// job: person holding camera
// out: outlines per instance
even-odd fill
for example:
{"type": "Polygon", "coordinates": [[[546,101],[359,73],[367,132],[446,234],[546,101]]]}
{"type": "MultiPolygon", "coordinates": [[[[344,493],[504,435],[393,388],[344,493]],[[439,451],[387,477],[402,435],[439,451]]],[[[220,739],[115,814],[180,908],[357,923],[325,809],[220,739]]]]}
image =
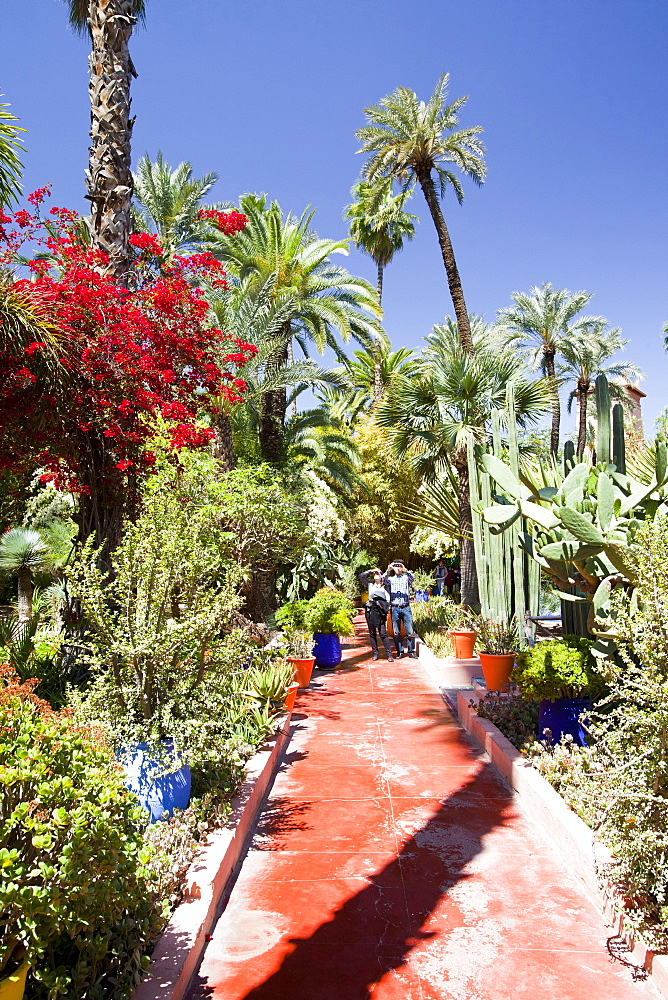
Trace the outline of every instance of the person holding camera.
{"type": "Polygon", "coordinates": [[[382,639],[388,661],[393,661],[392,653],[386,625],[389,606],[390,596],[383,583],[380,569],[375,568],[358,574],[358,578],[363,586],[368,588],[368,599],[365,605],[365,614],[372,651],[372,660],[378,660],[378,637],[382,639]],[[370,582],[368,577],[373,576],[370,582]]]}
{"type": "Polygon", "coordinates": [[[402,560],[395,560],[389,564],[386,572],[382,578],[382,582],[390,594],[391,619],[396,650],[398,658],[408,655],[412,658],[418,658],[415,649],[415,637],[412,613],[410,609],[410,589],[413,583],[414,575],[407,570],[402,560]],[[402,647],[401,634],[401,625],[403,621],[408,645],[408,649],[404,651],[402,647]]]}

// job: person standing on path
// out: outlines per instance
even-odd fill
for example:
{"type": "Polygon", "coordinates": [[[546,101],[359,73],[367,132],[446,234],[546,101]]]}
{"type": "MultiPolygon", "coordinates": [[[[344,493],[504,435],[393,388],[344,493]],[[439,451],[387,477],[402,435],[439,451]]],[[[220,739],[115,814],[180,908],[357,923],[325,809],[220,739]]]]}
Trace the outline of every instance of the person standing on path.
{"type": "Polygon", "coordinates": [[[442,559],[440,559],[437,564],[435,572],[436,588],[436,596],[443,596],[447,573],[447,571],[442,559]]]}
{"type": "Polygon", "coordinates": [[[390,595],[391,617],[396,650],[398,658],[408,654],[411,658],[418,658],[415,649],[415,638],[412,614],[410,608],[410,590],[414,577],[406,568],[402,560],[395,560],[390,563],[382,580],[390,595]],[[406,651],[402,650],[401,631],[401,625],[403,621],[408,647],[406,651]]]}
{"type": "Polygon", "coordinates": [[[365,616],[368,628],[373,660],[378,660],[378,636],[380,636],[384,646],[388,661],[393,661],[392,653],[386,625],[388,612],[390,605],[390,596],[382,581],[382,575],[380,569],[374,569],[357,574],[362,586],[368,587],[368,599],[365,606],[365,616]],[[371,583],[367,578],[373,573],[371,583]]]}

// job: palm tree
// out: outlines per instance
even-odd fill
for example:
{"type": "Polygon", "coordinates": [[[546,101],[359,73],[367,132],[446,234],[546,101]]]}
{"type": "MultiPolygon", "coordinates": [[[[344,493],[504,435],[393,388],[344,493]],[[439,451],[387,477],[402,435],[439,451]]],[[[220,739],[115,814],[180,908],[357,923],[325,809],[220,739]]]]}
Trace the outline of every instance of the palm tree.
{"type": "Polygon", "coordinates": [[[20,152],[26,152],[19,139],[19,133],[27,131],[16,124],[19,120],[8,111],[10,104],[0,104],[0,208],[17,199],[21,189],[20,182],[22,167],[20,152]]]}
{"type": "Polygon", "coordinates": [[[571,335],[573,327],[572,320],[585,306],[593,294],[583,291],[572,293],[565,289],[553,289],[551,283],[545,283],[540,287],[534,286],[529,293],[515,292],[510,295],[516,305],[498,311],[498,321],[525,346],[532,348],[533,361],[552,382],[552,423],[550,443],[550,451],[555,457],[558,453],[561,414],[558,382],[555,378],[555,357],[559,350],[560,343],[571,335]]]}
{"type": "MultiPolygon", "coordinates": [[[[371,256],[377,267],[377,289],[379,305],[382,301],[384,268],[392,261],[395,254],[403,248],[404,242],[414,237],[416,216],[404,211],[403,207],[409,192],[403,192],[397,196],[392,196],[392,182],[390,178],[374,186],[361,180],[354,185],[351,192],[356,201],[345,210],[344,218],[350,220],[349,232],[357,247],[371,256]]],[[[377,404],[382,394],[380,344],[376,343],[376,351],[374,399],[377,404]]]]}
{"type": "Polygon", "coordinates": [[[421,187],[436,229],[463,349],[473,350],[465,299],[450,237],[441,208],[440,201],[447,187],[452,187],[460,204],[463,200],[463,191],[458,176],[444,164],[453,164],[477,184],[482,184],[485,177],[484,149],[478,137],[482,130],[480,126],[456,130],[459,109],[465,104],[467,97],[459,98],[449,105],[445,103],[449,76],[445,73],[439,80],[428,103],[421,102],[414,91],[401,87],[364,111],[370,124],[355,133],[362,144],[360,152],[371,155],[363,169],[364,176],[374,185],[383,178],[398,181],[406,191],[417,182],[421,187]]]}
{"type": "MultiPolygon", "coordinates": [[[[564,362],[561,372],[568,380],[575,380],[575,387],[570,394],[567,411],[571,412],[573,400],[578,399],[578,429],[577,456],[581,459],[585,451],[587,435],[587,415],[588,397],[597,375],[604,374],[609,378],[621,377],[630,380],[641,378],[643,372],[633,363],[619,363],[605,365],[609,358],[624,347],[629,342],[621,338],[621,328],[609,328],[606,320],[599,317],[582,317],[568,337],[561,341],[559,350],[564,362]]],[[[610,387],[613,392],[618,388],[612,383],[610,387]]]]}
{"type": "Polygon", "coordinates": [[[130,115],[130,90],[132,78],[137,75],[129,53],[129,41],[136,22],[145,20],[145,0],[65,0],[68,6],[70,23],[79,33],[90,36],[92,50],[89,58],[91,121],[91,142],[86,180],[88,198],[92,207],[92,232],[96,244],[110,256],[110,271],[119,283],[128,284],[131,258],[128,239],[132,231],[131,199],[133,188],[131,169],[131,139],[134,119],[130,115]]]}
{"type": "Polygon", "coordinates": [[[379,304],[382,299],[384,269],[392,260],[395,254],[403,248],[404,242],[414,239],[417,216],[403,211],[409,192],[403,192],[396,196],[392,195],[392,180],[384,180],[374,186],[360,179],[350,191],[356,201],[346,207],[343,218],[350,221],[349,232],[357,247],[371,256],[377,267],[377,289],[379,304]]]}
{"type": "Polygon", "coordinates": [[[364,493],[369,490],[359,475],[361,459],[354,441],[343,424],[331,414],[326,406],[321,406],[300,413],[290,419],[286,424],[284,440],[284,457],[289,466],[311,471],[337,495],[349,501],[356,488],[364,493]]]}
{"type": "Polygon", "coordinates": [[[270,275],[260,287],[255,286],[251,276],[247,276],[241,283],[222,293],[212,293],[208,299],[219,327],[228,335],[254,345],[258,351],[237,374],[247,385],[240,403],[230,403],[224,396],[214,400],[214,413],[211,424],[215,434],[212,447],[213,453],[226,471],[234,466],[234,431],[256,434],[260,425],[262,402],[266,395],[296,385],[301,388],[322,389],[326,387],[341,387],[343,383],[339,373],[325,371],[308,359],[283,363],[276,360],[281,356],[285,328],[294,312],[295,295],[287,290],[275,296],[276,275],[270,275]]]}
{"type": "Polygon", "coordinates": [[[399,376],[410,377],[419,367],[418,361],[411,349],[404,347],[392,352],[390,344],[381,344],[374,347],[372,352],[362,350],[353,352],[353,357],[345,361],[345,374],[351,385],[353,392],[361,390],[365,393],[368,403],[378,404],[395,379],[399,376]]]}
{"type": "Polygon", "coordinates": [[[427,484],[449,477],[449,466],[453,466],[457,475],[457,493],[459,513],[460,557],[462,577],[462,600],[468,604],[478,604],[478,592],[472,534],[467,451],[469,440],[484,441],[492,411],[504,406],[509,385],[514,387],[518,422],[522,427],[533,422],[550,406],[549,381],[545,379],[530,381],[523,374],[520,357],[507,343],[502,332],[485,327],[478,318],[471,317],[472,352],[461,345],[454,323],[434,328],[423,355],[421,375],[416,378],[398,378],[376,412],[376,422],[391,431],[394,451],[399,457],[407,459],[427,484]]]}
{"type": "MultiPolygon", "coordinates": [[[[212,229],[208,245],[213,254],[225,264],[232,280],[237,283],[246,282],[249,290],[258,289],[273,277],[273,300],[290,293],[294,298],[292,309],[284,324],[274,363],[277,368],[286,365],[289,360],[293,338],[307,356],[309,340],[321,353],[329,345],[342,361],[344,357],[338,338],[347,341],[351,336],[365,347],[373,346],[375,337],[385,338],[379,325],[380,309],[376,292],[369,283],[331,262],[332,254],[347,254],[347,241],[320,239],[310,229],[313,212],[304,212],[300,218],[289,215],[284,217],[277,202],[267,203],[266,196],[246,195],[240,200],[240,211],[248,217],[245,229],[231,236],[212,229]]],[[[263,458],[273,463],[280,460],[287,405],[286,391],[281,387],[263,395],[260,428],[260,441],[263,458]]]]}
{"type": "Polygon", "coordinates": [[[14,528],[7,531],[0,539],[0,571],[16,574],[18,582],[18,622],[28,622],[32,616],[33,573],[46,568],[49,562],[48,548],[37,531],[24,528],[14,528]]]}
{"type": "Polygon", "coordinates": [[[133,215],[136,230],[157,233],[165,253],[165,259],[169,263],[175,255],[196,251],[202,246],[208,234],[208,227],[198,216],[204,197],[218,179],[218,174],[211,172],[200,178],[194,178],[192,163],[182,162],[173,171],[163,158],[163,154],[159,151],[153,163],[147,153],[139,162],[137,173],[133,175],[135,199],[133,215]]]}

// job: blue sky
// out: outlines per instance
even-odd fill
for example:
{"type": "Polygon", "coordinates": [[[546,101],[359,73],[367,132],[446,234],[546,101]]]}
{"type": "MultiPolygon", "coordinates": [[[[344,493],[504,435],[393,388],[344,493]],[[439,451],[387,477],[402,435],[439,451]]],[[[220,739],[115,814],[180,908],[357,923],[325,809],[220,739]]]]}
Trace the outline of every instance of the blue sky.
{"type": "MultiPolygon", "coordinates": [[[[140,76],[133,86],[134,158],[161,149],[170,163],[190,160],[199,174],[214,169],[221,179],[211,196],[233,200],[244,191],[263,191],[298,214],[309,204],[317,209],[314,224],[321,236],[345,236],[341,214],[361,165],[354,133],[363,123],[363,108],[402,84],[427,99],[442,71],[451,73],[451,96],[470,95],[460,123],[483,125],[489,177],[481,190],[468,183],[462,208],[450,193],[444,203],[469,309],[491,319],[512,293],[549,280],[556,286],[595,292],[588,311],[606,316],[630,341],[624,355],[644,368],[646,431],[668,402],[668,360],[660,329],[668,317],[668,211],[665,53],[668,41],[668,8],[663,0],[339,0],[333,4],[316,0],[147,0],[147,26],[132,38],[132,54],[140,76]]],[[[87,41],[70,32],[63,0],[21,0],[2,11],[3,59],[0,90],[27,127],[25,189],[53,182],[54,202],[82,210],[88,136],[87,41]]],[[[387,271],[384,297],[385,325],[395,345],[417,346],[433,324],[452,311],[436,237],[419,192],[410,207],[422,220],[417,236],[387,271]]],[[[352,251],[347,266],[373,281],[375,268],[369,259],[352,251]]]]}

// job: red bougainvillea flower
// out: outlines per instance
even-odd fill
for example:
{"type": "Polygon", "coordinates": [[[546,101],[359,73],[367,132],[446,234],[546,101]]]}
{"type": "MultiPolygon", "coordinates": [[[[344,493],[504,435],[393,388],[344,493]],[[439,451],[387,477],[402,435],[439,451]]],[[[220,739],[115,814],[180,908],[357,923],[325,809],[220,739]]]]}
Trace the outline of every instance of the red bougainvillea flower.
{"type": "Polygon", "coordinates": [[[129,243],[135,248],[150,255],[163,256],[164,251],[158,239],[155,235],[148,233],[136,233],[129,236],[129,243]]]}
{"type": "Polygon", "coordinates": [[[214,227],[227,235],[231,235],[244,229],[247,223],[247,218],[244,214],[234,211],[224,212],[213,209],[200,209],[197,216],[201,219],[211,221],[214,227]]]}
{"type": "MultiPolygon", "coordinates": [[[[40,250],[44,258],[30,263],[31,279],[17,279],[7,287],[59,331],[62,348],[57,370],[38,339],[19,350],[0,348],[0,470],[42,465],[46,479],[58,487],[88,495],[128,488],[130,480],[155,465],[155,455],[147,448],[158,417],[167,421],[169,440],[173,449],[205,447],[213,433],[197,419],[212,399],[238,401],[246,386],[236,374],[257,349],[229,336],[214,325],[202,288],[206,284],[220,287],[226,279],[221,264],[207,253],[179,257],[159,271],[145,260],[163,253],[158,237],[145,233],[134,234],[129,241],[138,253],[135,275],[127,287],[119,286],[107,272],[109,260],[103,251],[81,245],[77,238],[77,215],[65,209],[52,209],[47,229],[36,211],[48,191],[43,188],[27,198],[35,212],[24,210],[0,217],[0,266],[14,265],[19,253],[28,257],[40,250]]],[[[237,218],[225,223],[240,229],[246,221],[237,212],[237,218]]]]}

